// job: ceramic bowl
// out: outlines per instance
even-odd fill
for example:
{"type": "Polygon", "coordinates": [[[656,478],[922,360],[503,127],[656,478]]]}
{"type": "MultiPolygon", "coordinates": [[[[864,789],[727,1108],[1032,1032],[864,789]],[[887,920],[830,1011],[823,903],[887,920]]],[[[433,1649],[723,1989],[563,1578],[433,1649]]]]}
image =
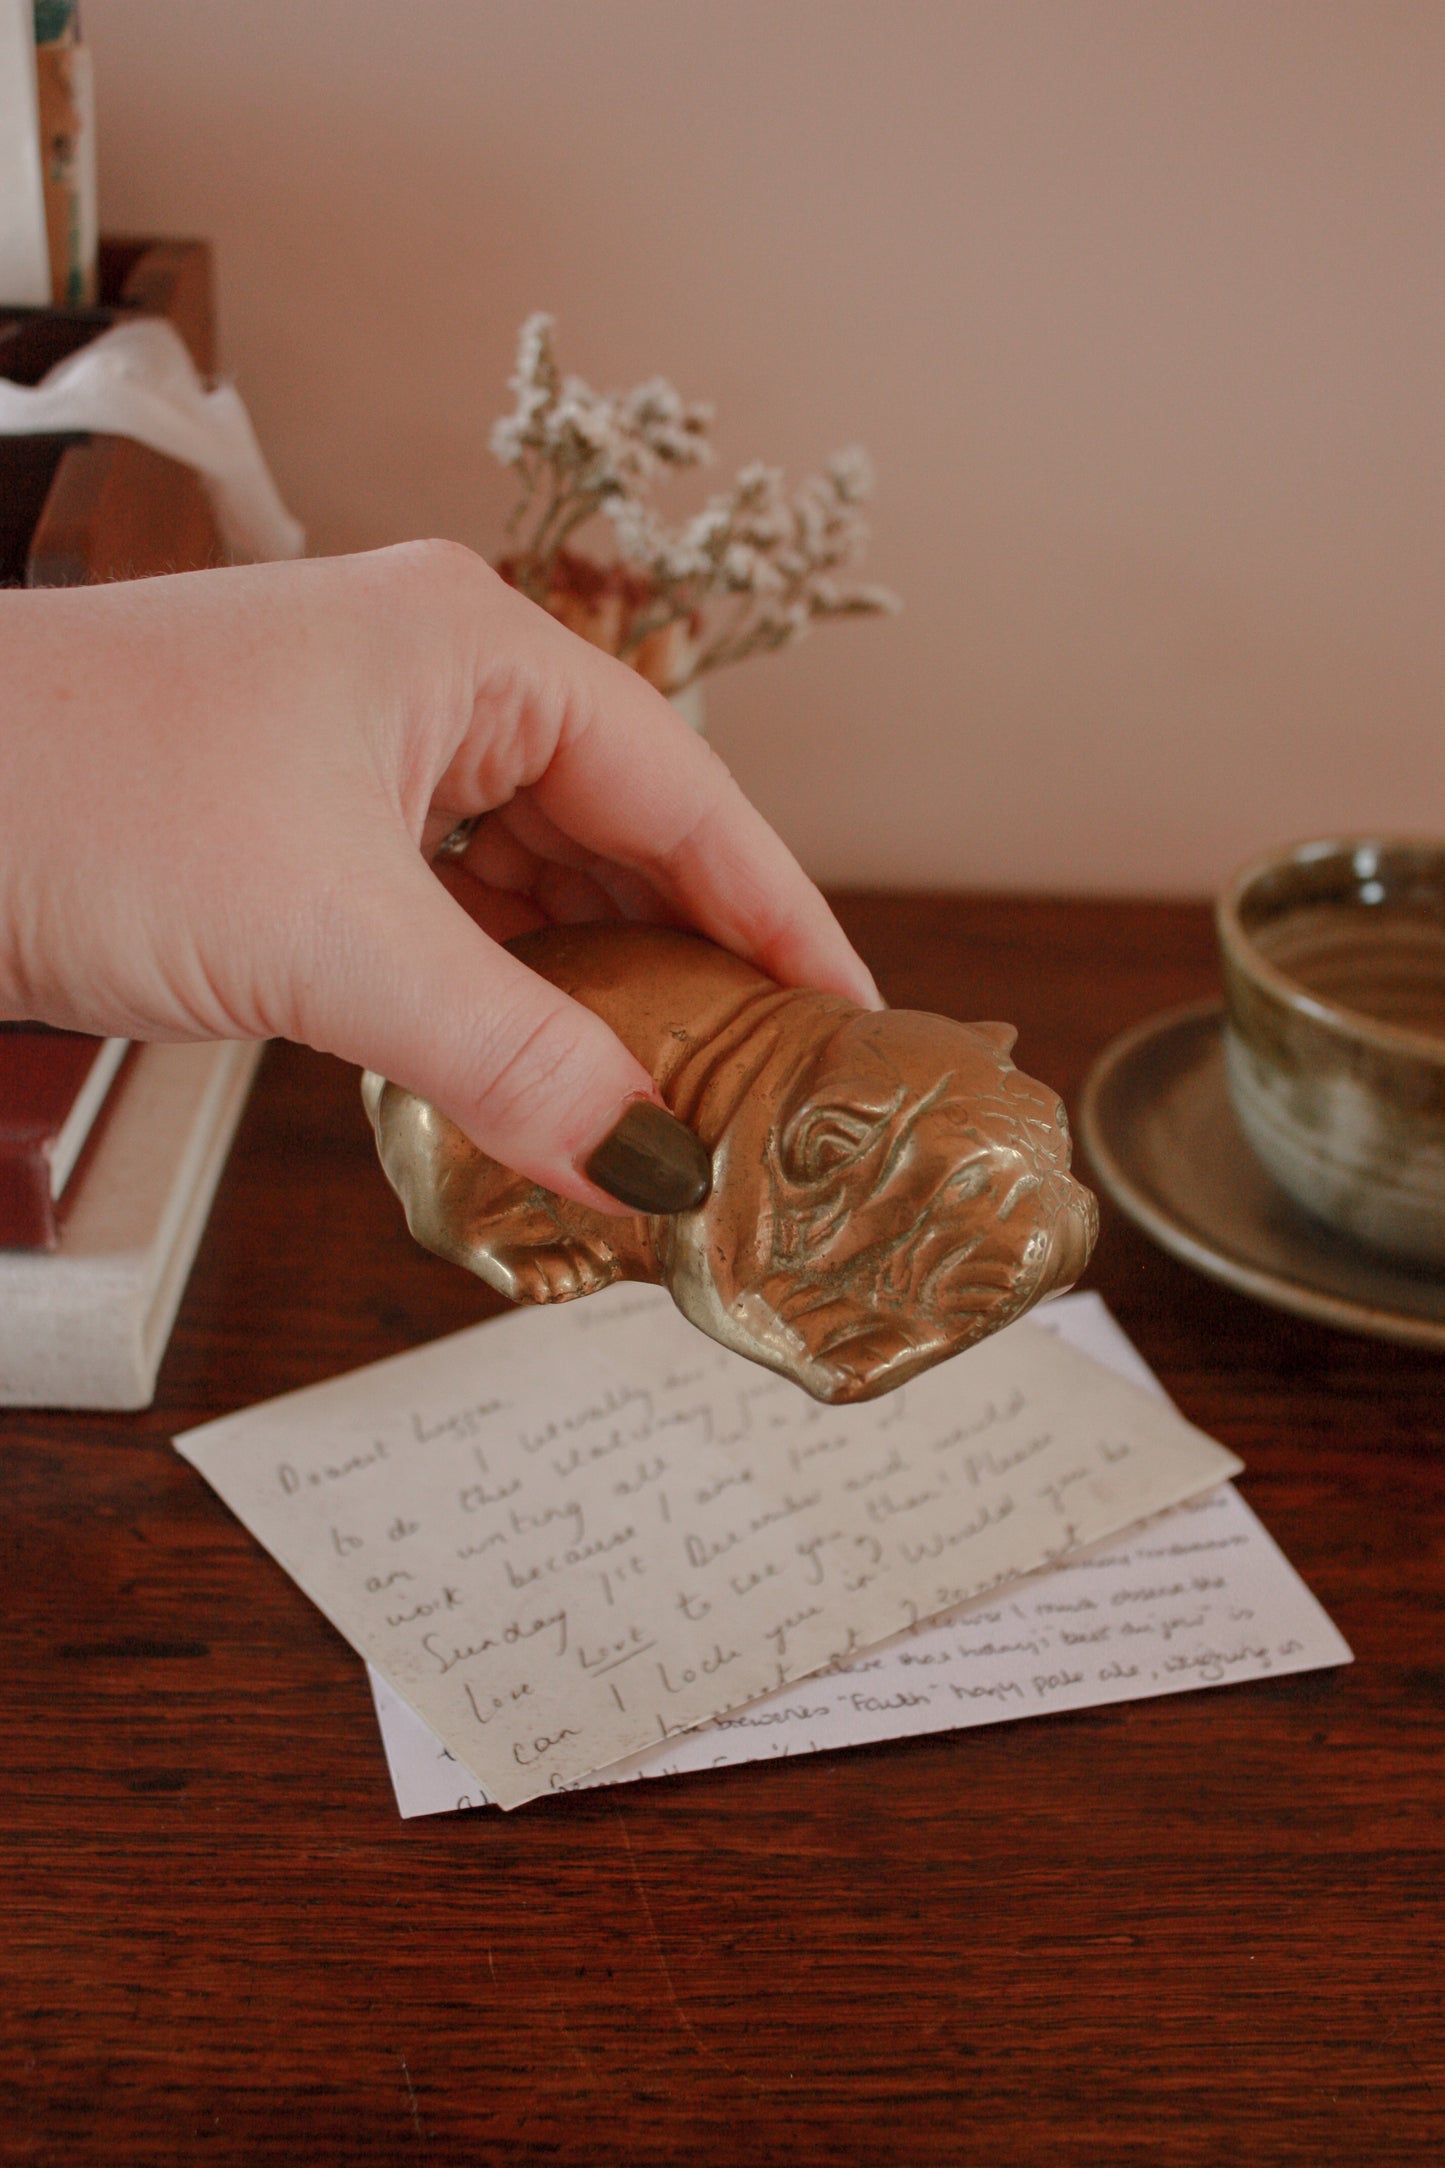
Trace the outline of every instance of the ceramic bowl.
{"type": "Polygon", "coordinates": [[[1225,891],[1216,910],[1227,997],[1226,1065],[1231,1102],[1244,1135],[1271,1175],[1294,1200],[1329,1226],[1379,1251],[1445,1272],[1445,841],[1362,839],[1308,843],[1245,868],[1225,891]]]}

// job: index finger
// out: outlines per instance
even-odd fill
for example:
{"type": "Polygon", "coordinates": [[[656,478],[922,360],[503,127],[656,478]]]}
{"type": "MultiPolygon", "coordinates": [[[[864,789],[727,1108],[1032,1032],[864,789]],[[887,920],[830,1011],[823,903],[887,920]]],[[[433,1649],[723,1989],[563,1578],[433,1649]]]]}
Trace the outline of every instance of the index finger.
{"type": "Polygon", "coordinates": [[[509,713],[511,746],[519,758],[512,785],[527,786],[551,822],[582,846],[642,876],[696,929],[757,965],[781,983],[836,992],[871,1009],[883,1006],[874,982],[823,898],[781,839],[741,792],[717,754],[682,721],[665,697],[624,664],[569,632],[527,599],[498,582],[483,632],[475,720],[442,781],[446,804],[468,810],[498,803],[491,751],[499,707],[509,713]]]}

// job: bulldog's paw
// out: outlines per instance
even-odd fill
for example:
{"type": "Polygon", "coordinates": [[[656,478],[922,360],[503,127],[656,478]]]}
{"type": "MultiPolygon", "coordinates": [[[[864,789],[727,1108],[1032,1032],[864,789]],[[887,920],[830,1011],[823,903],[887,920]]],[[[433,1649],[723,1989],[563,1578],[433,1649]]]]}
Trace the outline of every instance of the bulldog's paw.
{"type": "Polygon", "coordinates": [[[539,1247],[517,1248],[509,1245],[494,1251],[495,1262],[508,1277],[513,1301],[541,1303],[571,1301],[602,1290],[622,1276],[619,1263],[578,1240],[539,1247]]]}

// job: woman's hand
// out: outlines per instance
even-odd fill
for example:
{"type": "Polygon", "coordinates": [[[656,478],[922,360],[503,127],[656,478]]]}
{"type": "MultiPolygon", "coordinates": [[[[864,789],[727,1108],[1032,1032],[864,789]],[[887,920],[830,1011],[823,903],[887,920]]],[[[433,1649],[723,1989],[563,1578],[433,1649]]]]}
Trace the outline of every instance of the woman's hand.
{"type": "Polygon", "coordinates": [[[611,1205],[582,1171],[636,1101],[658,1102],[652,1079],[601,1021],[511,958],[498,940],[549,919],[653,918],[691,925],[789,984],[819,986],[876,1007],[874,986],[818,893],[710,751],[637,674],[571,635],[456,544],[422,543],[350,558],[191,573],[89,589],[0,595],[0,1014],[145,1039],[290,1037],[379,1071],[436,1104],[494,1158],[579,1201],[611,1205]],[[460,821],[482,817],[446,887],[426,857],[460,821]]]}

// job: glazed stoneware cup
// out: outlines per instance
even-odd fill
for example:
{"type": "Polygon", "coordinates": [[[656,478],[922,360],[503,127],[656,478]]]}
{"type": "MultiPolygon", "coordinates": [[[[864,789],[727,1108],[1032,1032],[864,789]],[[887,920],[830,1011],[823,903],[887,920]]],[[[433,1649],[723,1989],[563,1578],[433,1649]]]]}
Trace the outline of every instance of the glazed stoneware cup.
{"type": "Polygon", "coordinates": [[[1306,1210],[1344,1236],[1429,1270],[1445,1272],[1445,841],[1368,839],[1308,843],[1247,867],[1224,892],[1216,909],[1227,997],[1226,1064],[1231,1101],[1244,1136],[1278,1184],[1306,1210]]]}

